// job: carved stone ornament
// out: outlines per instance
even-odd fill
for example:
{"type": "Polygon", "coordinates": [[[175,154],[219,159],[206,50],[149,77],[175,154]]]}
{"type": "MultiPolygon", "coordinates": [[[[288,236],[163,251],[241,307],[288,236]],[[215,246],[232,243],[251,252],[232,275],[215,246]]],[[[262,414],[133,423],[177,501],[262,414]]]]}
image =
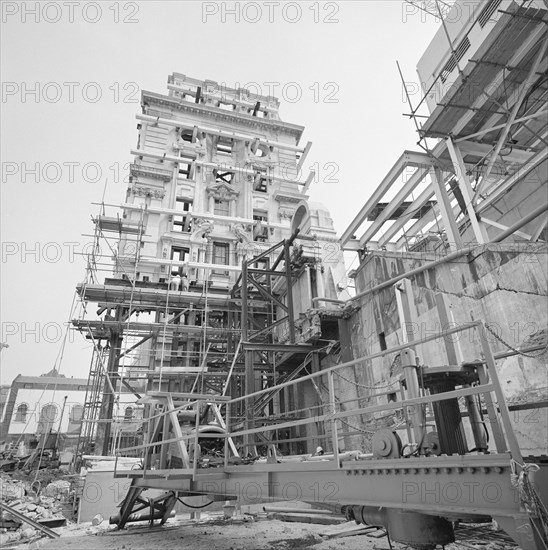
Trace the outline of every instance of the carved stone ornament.
{"type": "Polygon", "coordinates": [[[206,188],[209,197],[212,197],[217,200],[228,201],[232,201],[236,199],[240,193],[240,191],[230,184],[222,181],[209,184],[206,188]]]}
{"type": "Polygon", "coordinates": [[[134,195],[144,197],[150,197],[156,199],[163,199],[165,195],[165,190],[158,188],[146,187],[138,185],[134,185],[131,189],[134,195]]]}
{"type": "Polygon", "coordinates": [[[192,233],[191,238],[192,241],[199,241],[202,239],[208,239],[213,229],[214,225],[211,221],[201,218],[195,218],[194,223],[196,228],[194,232],[192,233]]]}
{"type": "Polygon", "coordinates": [[[232,225],[231,230],[237,237],[239,241],[245,244],[251,242],[251,234],[250,236],[251,226],[249,225],[245,225],[242,223],[237,223],[232,225]]]}
{"type": "Polygon", "coordinates": [[[283,219],[287,219],[291,220],[293,216],[295,211],[294,209],[279,207],[278,212],[280,218],[283,219]]]}
{"type": "Polygon", "coordinates": [[[141,177],[147,177],[153,179],[157,179],[166,182],[171,181],[172,177],[172,172],[164,169],[148,166],[143,165],[131,164],[130,167],[130,175],[136,178],[141,177]]]}

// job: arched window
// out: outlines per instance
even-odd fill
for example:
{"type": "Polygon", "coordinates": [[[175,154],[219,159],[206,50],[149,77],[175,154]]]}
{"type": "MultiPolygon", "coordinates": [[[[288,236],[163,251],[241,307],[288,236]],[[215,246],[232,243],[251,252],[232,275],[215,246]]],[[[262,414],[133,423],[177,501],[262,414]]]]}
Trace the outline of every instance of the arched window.
{"type": "Polygon", "coordinates": [[[124,421],[128,421],[132,420],[133,416],[133,408],[132,406],[128,406],[125,409],[124,421]]]}
{"type": "Polygon", "coordinates": [[[27,420],[28,407],[26,404],[22,404],[17,407],[15,418],[14,421],[17,422],[26,422],[27,420]]]}
{"type": "Polygon", "coordinates": [[[42,408],[39,422],[37,430],[38,434],[44,433],[48,433],[52,430],[55,421],[58,415],[58,406],[54,403],[50,403],[42,408]]]}
{"type": "Polygon", "coordinates": [[[76,423],[81,421],[83,415],[83,411],[84,407],[79,404],[77,404],[72,407],[70,415],[70,422],[72,422],[76,423]]]}
{"type": "Polygon", "coordinates": [[[77,434],[80,430],[83,414],[84,408],[81,404],[73,405],[70,411],[68,428],[67,429],[67,434],[77,434]]]}

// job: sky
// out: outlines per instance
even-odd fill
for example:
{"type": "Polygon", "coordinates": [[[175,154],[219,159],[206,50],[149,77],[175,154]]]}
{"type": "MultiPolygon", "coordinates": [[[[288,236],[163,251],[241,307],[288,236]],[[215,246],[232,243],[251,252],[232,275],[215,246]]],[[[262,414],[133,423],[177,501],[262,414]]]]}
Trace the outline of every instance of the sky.
{"type": "Polygon", "coordinates": [[[416,64],[441,22],[401,0],[358,0],[330,2],[207,2],[173,1],[109,2],[2,2],[0,67],[2,84],[0,139],[1,181],[1,342],[9,345],[0,352],[0,382],[7,385],[18,375],[39,375],[56,367],[64,376],[87,377],[92,347],[77,331],[66,331],[77,285],[86,275],[83,255],[92,244],[92,217],[100,210],[96,203],[119,204],[125,201],[130,150],[137,145],[136,114],[140,112],[140,90],[167,93],[167,76],[175,72],[279,97],[281,120],[306,126],[301,143],[314,142],[304,167],[315,167],[319,176],[309,191],[310,199],[327,205],[340,236],[404,149],[416,149],[417,136],[412,120],[402,115],[409,112],[396,64],[398,59],[409,88],[416,87],[416,64]]]}

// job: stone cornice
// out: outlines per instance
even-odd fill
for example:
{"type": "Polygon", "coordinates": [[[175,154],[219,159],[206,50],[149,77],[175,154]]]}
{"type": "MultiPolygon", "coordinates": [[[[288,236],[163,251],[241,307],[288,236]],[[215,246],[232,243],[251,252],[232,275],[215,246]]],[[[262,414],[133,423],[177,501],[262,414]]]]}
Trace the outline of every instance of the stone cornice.
{"type": "Polygon", "coordinates": [[[202,117],[220,121],[224,121],[254,128],[262,128],[272,131],[284,132],[295,135],[298,141],[304,131],[304,126],[284,122],[277,120],[258,118],[251,115],[226,111],[214,107],[186,102],[160,94],[143,90],[141,96],[141,103],[154,104],[174,108],[178,110],[196,114],[202,117]]]}
{"type": "Polygon", "coordinates": [[[282,191],[278,190],[273,193],[273,198],[277,201],[281,203],[287,203],[296,204],[309,197],[300,193],[294,193],[282,191]]]}
{"type": "Polygon", "coordinates": [[[134,163],[130,165],[130,174],[137,177],[142,176],[147,177],[153,179],[157,179],[166,182],[171,181],[172,177],[172,172],[153,167],[143,165],[139,165],[134,163]]]}

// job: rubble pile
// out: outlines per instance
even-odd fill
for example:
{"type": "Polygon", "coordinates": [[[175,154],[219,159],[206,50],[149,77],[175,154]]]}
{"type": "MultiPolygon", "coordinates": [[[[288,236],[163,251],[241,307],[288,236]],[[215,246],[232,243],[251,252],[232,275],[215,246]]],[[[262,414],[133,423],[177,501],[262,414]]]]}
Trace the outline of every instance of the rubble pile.
{"type": "MultiPolygon", "coordinates": [[[[67,480],[58,479],[48,484],[40,490],[40,484],[13,478],[3,475],[0,479],[0,500],[11,508],[30,519],[51,527],[65,525],[67,520],[66,515],[67,505],[72,497],[71,484],[67,480]]],[[[23,542],[44,536],[42,532],[29,524],[23,522],[13,514],[3,511],[0,520],[0,548],[8,543],[23,542]]]]}

